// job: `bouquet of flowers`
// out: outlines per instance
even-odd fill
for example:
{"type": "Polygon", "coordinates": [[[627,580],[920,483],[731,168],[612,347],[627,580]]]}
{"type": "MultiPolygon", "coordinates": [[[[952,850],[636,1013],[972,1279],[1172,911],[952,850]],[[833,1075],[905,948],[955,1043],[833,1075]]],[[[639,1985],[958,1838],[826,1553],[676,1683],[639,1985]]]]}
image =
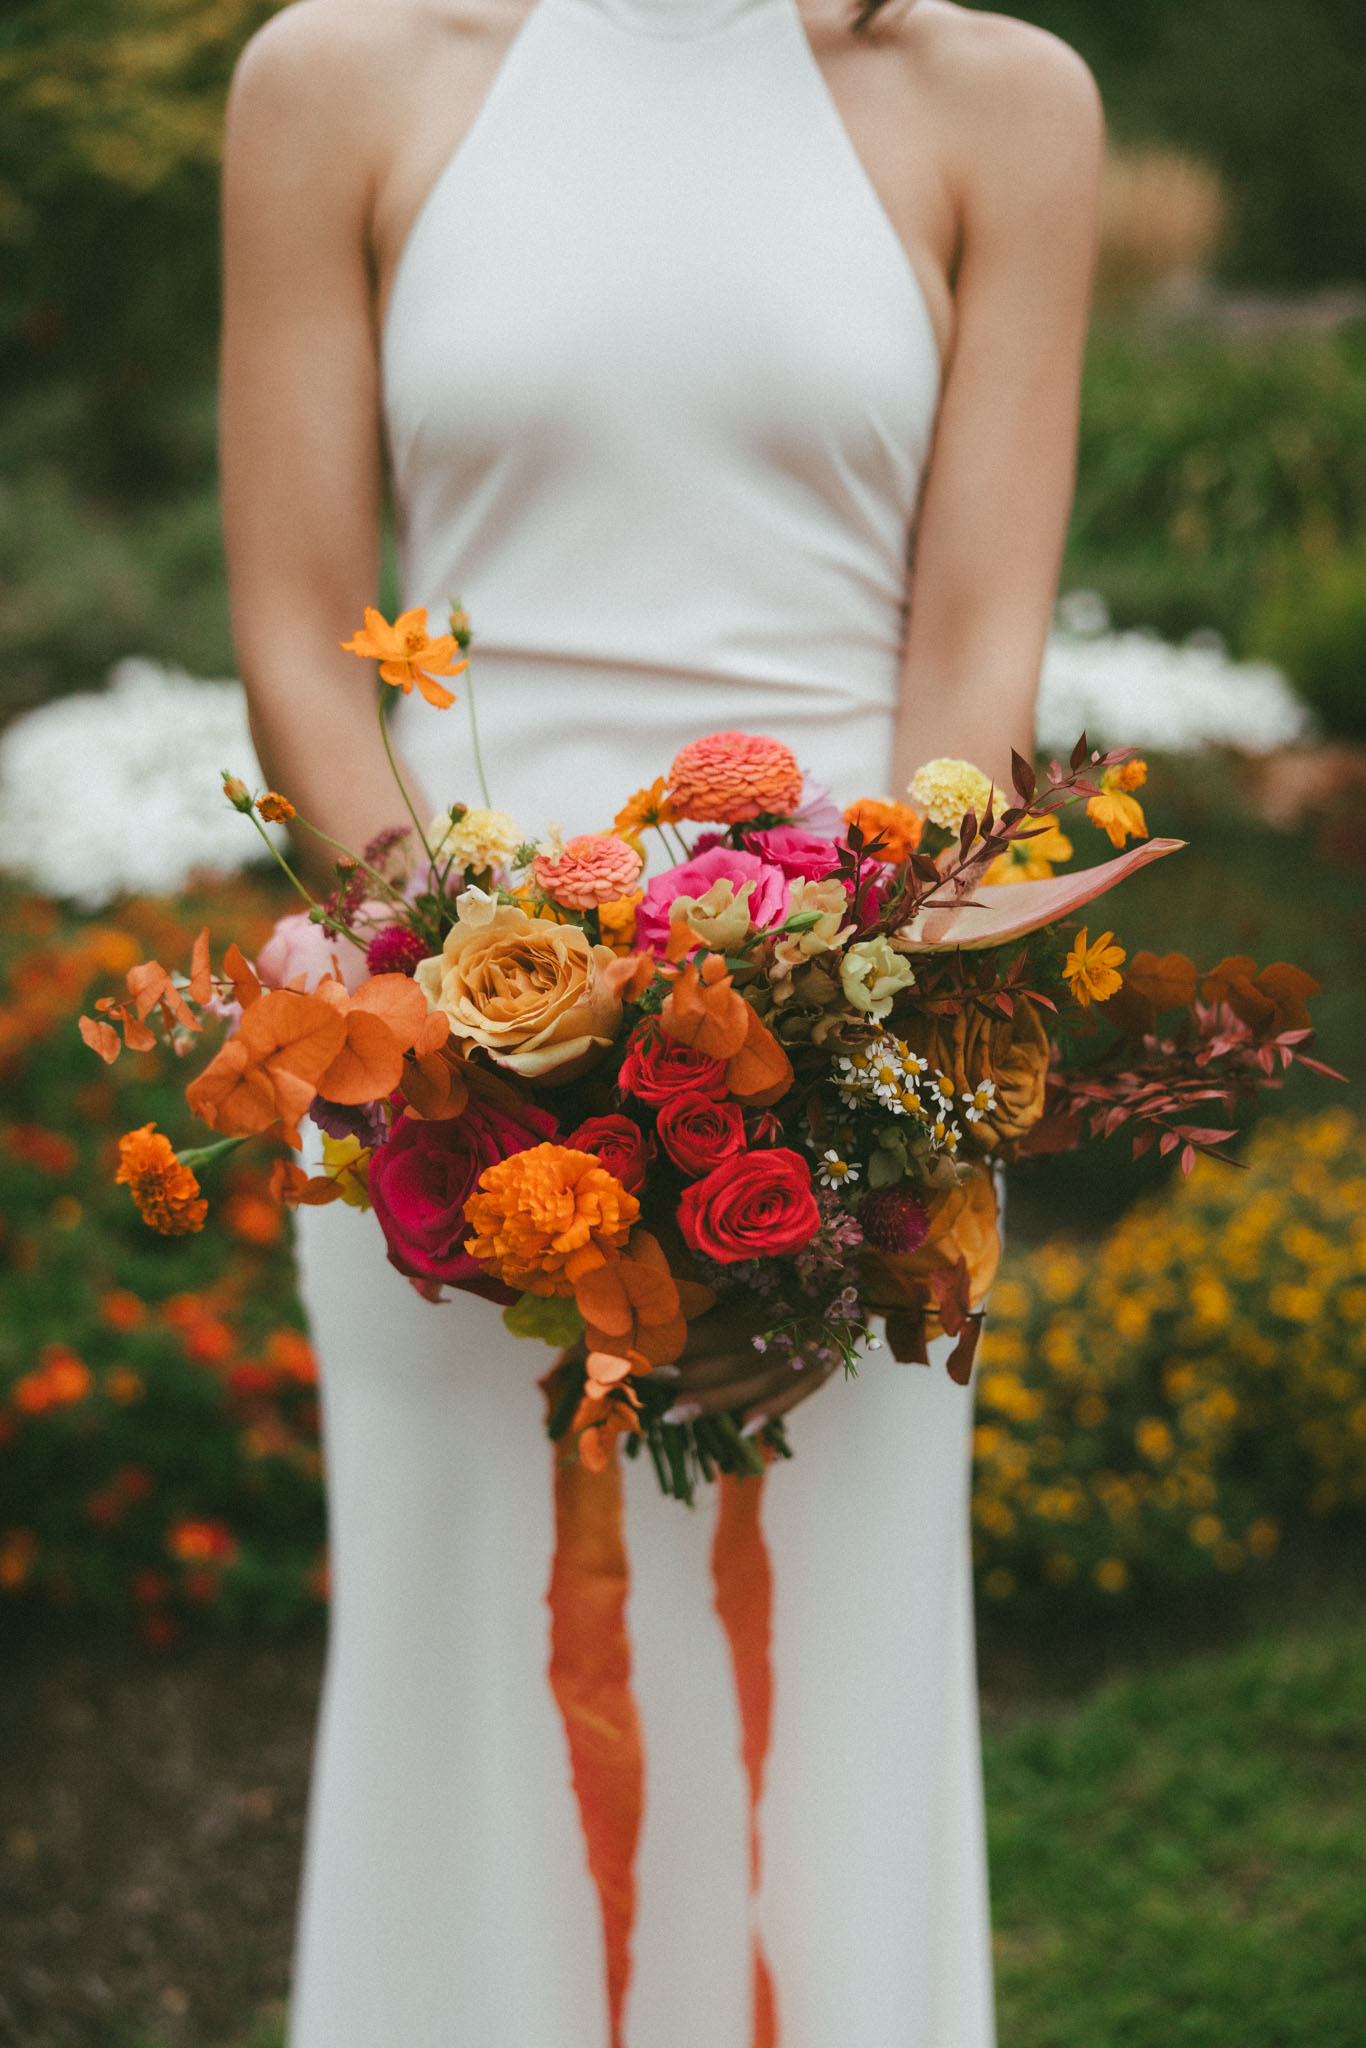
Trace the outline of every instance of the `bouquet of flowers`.
{"type": "MultiPolygon", "coordinates": [[[[180,1153],[151,1125],[121,1140],[118,1176],[156,1229],[199,1230],[208,1212],[196,1171],[244,1141],[275,1140],[274,1192],[288,1205],[341,1201],[372,1210],[393,1265],[434,1302],[451,1286],[501,1302],[509,1328],[563,1354],[547,1379],[550,1433],[600,1470],[617,1443],[649,1454],[665,1491],[689,1500],[697,1482],[788,1455],[781,1415],[820,1376],[854,1365],[880,1317],[895,1357],[925,1362],[931,1336],[954,1338],[947,1370],[966,1383],[999,1252],[996,1167],[1026,1150],[1057,1150],[1130,1124],[1136,1150],[1218,1151],[1235,1101],[1308,1057],[1310,977],[1293,966],[1226,958],[1202,973],[1182,955],[1126,952],[1074,916],[1130,872],[1183,844],[1149,837],[1136,793],[1147,771],[1131,752],[1076,749],[1041,778],[1016,754],[1010,794],[964,760],[930,761],[899,803],[865,798],[840,813],[778,740],[728,731],[697,739],[596,834],[532,838],[488,800],[422,820],[394,765],[409,819],[356,854],[337,845],[332,892],[319,902],[280,857],[308,908],[283,919],[254,964],[229,944],[217,972],[203,931],[186,976],[145,961],[80,1029],[101,1058],[152,1044],[154,1023],[187,1052],[209,1016],[227,1020],[227,1036],[185,1094],[218,1142],[180,1153]],[[755,1417],[695,1414],[671,1390],[692,1321],[719,1304],[746,1307],[758,1351],[790,1363],[793,1388],[755,1417]],[[1075,805],[1110,838],[1114,857],[1074,872],[1062,815],[1075,805]],[[304,1118],[320,1132],[318,1172],[298,1164],[304,1118]],[[647,834],[667,861],[647,879],[647,834]]],[[[456,608],[449,633],[432,638],[422,610],[388,621],[372,609],[348,649],[379,662],[382,682],[446,708],[456,700],[439,679],[467,671],[468,621],[456,608]]],[[[257,824],[294,818],[289,799],[224,778],[228,800],[257,824]]]]}

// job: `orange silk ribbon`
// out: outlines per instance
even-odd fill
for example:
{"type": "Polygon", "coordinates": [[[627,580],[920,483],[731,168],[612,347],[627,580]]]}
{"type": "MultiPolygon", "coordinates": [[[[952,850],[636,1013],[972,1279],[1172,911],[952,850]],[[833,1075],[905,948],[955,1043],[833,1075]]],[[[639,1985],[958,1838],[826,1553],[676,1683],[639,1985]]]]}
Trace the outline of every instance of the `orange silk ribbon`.
{"type": "MultiPolygon", "coordinates": [[[[636,1899],[634,1864],[643,1808],[644,1762],[640,1721],[630,1682],[630,1644],[626,1621],[628,1575],[620,1466],[614,1449],[603,1471],[593,1472],[575,1458],[555,1457],[556,1548],[548,1597],[551,1616],[550,1682],[565,1726],[590,1875],[597,1889],[603,1926],[611,2048],[624,2048],[623,2017],[631,1970],[630,1946],[636,1899]]],[[[718,1483],[718,1517],[712,1551],[716,1610],[727,1635],[741,1720],[742,1758],[749,1786],[751,1901],[757,1896],[761,1862],[758,1816],[772,1719],[771,1629],[772,1570],[760,1523],[763,1479],[723,1477],[718,1483]]],[[[753,1935],[753,2048],[777,2048],[776,2008],[771,1974],[756,1926],[753,1935]]]]}
{"type": "Polygon", "coordinates": [[[550,1681],[565,1727],[590,1874],[597,1889],[603,1925],[611,2048],[624,2048],[623,2015],[631,1968],[630,1945],[636,1898],[634,1864],[644,1799],[644,1756],[639,1717],[630,1682],[631,1657],[626,1618],[628,1578],[620,1468],[614,1453],[600,1473],[556,1452],[555,1485],[556,1548],[548,1596],[551,1618],[550,1681]]]}
{"type": "MultiPolygon", "coordinates": [[[[770,1656],[773,1594],[773,1571],[761,1527],[763,1476],[718,1479],[719,1509],[712,1554],[716,1609],[728,1639],[741,1722],[742,1758],[749,1784],[750,1814],[751,1909],[757,1897],[761,1871],[761,1847],[758,1814],[771,1735],[773,1688],[770,1656]]],[[[772,1976],[756,1924],[752,1928],[753,1978],[753,2048],[777,2048],[777,2016],[772,1976]]]]}

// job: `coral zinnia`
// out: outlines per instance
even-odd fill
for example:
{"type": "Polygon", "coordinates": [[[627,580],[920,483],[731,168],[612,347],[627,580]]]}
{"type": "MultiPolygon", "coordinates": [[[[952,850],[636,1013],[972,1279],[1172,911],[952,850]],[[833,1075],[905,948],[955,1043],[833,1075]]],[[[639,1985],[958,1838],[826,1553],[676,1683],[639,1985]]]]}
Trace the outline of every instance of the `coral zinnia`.
{"type": "Polygon", "coordinates": [[[794,755],[784,744],[767,737],[728,732],[710,735],[683,748],[673,761],[669,776],[669,800],[677,817],[696,821],[731,824],[766,815],[792,815],[801,803],[803,777],[794,755]]]}
{"type": "Polygon", "coordinates": [[[1107,930],[1089,947],[1087,928],[1082,927],[1062,970],[1074,999],[1084,1008],[1092,1001],[1104,1002],[1117,992],[1122,983],[1122,976],[1117,970],[1126,957],[1123,947],[1111,944],[1113,933],[1107,930]]]}
{"type": "Polygon", "coordinates": [[[464,1248],[505,1284],[539,1295],[573,1295],[575,1282],[623,1249],[640,1205],[594,1155],[545,1142],[504,1159],[482,1173],[476,1192],[465,1203],[465,1216],[474,1234],[464,1248]]]}
{"type": "Polygon", "coordinates": [[[583,834],[570,839],[556,856],[541,854],[532,863],[532,876],[536,886],[555,902],[568,909],[583,910],[622,900],[635,885],[644,863],[640,852],[616,834],[583,834]]]}
{"type": "Polygon", "coordinates": [[[163,1235],[179,1235],[201,1231],[208,1213],[194,1173],[178,1159],[168,1139],[151,1123],[124,1135],[119,1142],[119,1165],[115,1181],[128,1185],[134,1201],[145,1221],[163,1235]]]}

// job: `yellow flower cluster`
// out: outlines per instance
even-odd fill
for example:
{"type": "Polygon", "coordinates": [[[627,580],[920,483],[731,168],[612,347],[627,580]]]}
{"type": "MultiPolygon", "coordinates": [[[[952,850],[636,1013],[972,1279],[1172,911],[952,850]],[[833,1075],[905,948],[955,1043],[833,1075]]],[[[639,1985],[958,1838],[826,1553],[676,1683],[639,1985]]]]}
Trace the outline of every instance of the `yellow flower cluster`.
{"type": "Polygon", "coordinates": [[[1170,1197],[1136,1206],[1095,1248],[1058,1240],[1008,1258],[990,1299],[978,1370],[974,1542],[984,1596],[1000,1602],[1066,1586],[1114,1598],[1142,1579],[1173,1581],[1236,1571],[1275,1552],[1285,1522],[1366,1502],[1366,1121],[1339,1109],[1306,1118],[1266,1120],[1246,1148],[1243,1173],[1204,1159],[1170,1197]]]}
{"type": "Polygon", "coordinates": [[[908,793],[917,809],[933,823],[954,832],[958,831],[967,810],[972,810],[980,822],[992,793],[992,781],[984,772],[968,761],[950,757],[940,757],[921,766],[908,786],[908,793]]]}

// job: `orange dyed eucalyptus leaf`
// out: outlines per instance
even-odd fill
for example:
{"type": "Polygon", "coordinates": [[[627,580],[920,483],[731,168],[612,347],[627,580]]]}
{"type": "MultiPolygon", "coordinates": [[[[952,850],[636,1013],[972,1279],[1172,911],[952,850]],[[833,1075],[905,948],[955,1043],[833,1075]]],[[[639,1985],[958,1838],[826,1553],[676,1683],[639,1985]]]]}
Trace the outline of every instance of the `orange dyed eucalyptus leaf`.
{"type": "Polygon", "coordinates": [[[449,1120],[463,1113],[469,1098],[469,1087],[462,1070],[464,1062],[451,1053],[440,1049],[405,1061],[400,1088],[411,1114],[422,1120],[433,1121],[449,1120]]]}
{"type": "Polygon", "coordinates": [[[729,1060],[746,1042],[750,1007],[735,990],[720,956],[708,955],[700,969],[690,960],[679,970],[660,1012],[660,1023],[667,1035],[710,1057],[729,1060]]]}
{"type": "Polygon", "coordinates": [[[232,942],[224,955],[223,970],[232,982],[232,998],[244,1011],[262,996],[263,990],[261,982],[237,944],[232,942]]]}
{"type": "Polygon", "coordinates": [[[300,1080],[316,1083],[341,1050],[347,1033],[344,1017],[330,1002],[317,996],[289,990],[268,990],[244,1012],[237,1038],[253,1062],[291,1073],[300,1080]]]}
{"type": "Polygon", "coordinates": [[[125,979],[130,994],[134,1000],[138,1019],[143,1020],[160,1003],[167,1018],[192,1029],[200,1029],[198,1021],[188,1007],[169,972],[158,962],[154,960],[137,964],[128,970],[125,979]]]}
{"type": "Polygon", "coordinates": [[[122,1048],[117,1032],[105,1021],[81,1016],[78,1023],[80,1034],[86,1045],[108,1064],[117,1059],[122,1048]]]}
{"type": "Polygon", "coordinates": [[[345,1037],[342,1047],[317,1079],[317,1091],[326,1100],[345,1105],[364,1104],[390,1095],[402,1081],[405,1069],[402,1043],[385,1018],[372,1012],[353,1007],[344,1014],[345,1037]]]}
{"type": "Polygon", "coordinates": [[[599,978],[607,988],[623,1002],[637,1002],[654,981],[657,965],[650,954],[629,954],[617,958],[599,970],[599,978]]]}
{"type": "Polygon", "coordinates": [[[1320,983],[1305,970],[1286,962],[1276,962],[1259,971],[1254,984],[1274,1005],[1274,1024],[1277,1031],[1308,1028],[1311,1021],[1306,1001],[1320,992],[1320,983]]]}
{"type": "Polygon", "coordinates": [[[209,930],[207,926],[202,928],[194,941],[189,982],[189,995],[196,1004],[202,1007],[211,1000],[213,993],[209,941],[209,930]]]}
{"type": "Polygon", "coordinates": [[[340,1181],[327,1176],[311,1177],[293,1161],[277,1160],[273,1163],[268,1190],[272,1198],[290,1208],[301,1206],[323,1206],[342,1198],[343,1191],[340,1181]]]}
{"type": "Polygon", "coordinates": [[[252,1135],[268,1129],[280,1114],[271,1077],[251,1060],[247,1047],[236,1036],[223,1045],[204,1069],[186,1088],[186,1101],[192,1112],[210,1127],[226,1135],[241,1136],[252,1135]]]}
{"type": "Polygon", "coordinates": [[[726,1074],[726,1091],[736,1100],[753,1107],[766,1107],[780,1100],[793,1085],[793,1070],[786,1052],[750,1006],[746,1004],[747,1035],[744,1043],[728,1062],[726,1074]]]}
{"type": "Polygon", "coordinates": [[[399,1042],[402,1051],[410,1049],[425,1030],[430,1016],[439,1015],[447,1031],[449,1027],[444,1012],[430,1012],[424,993],[410,977],[395,973],[386,973],[369,978],[354,990],[350,998],[350,1012],[360,1011],[382,1018],[399,1042]]]}

